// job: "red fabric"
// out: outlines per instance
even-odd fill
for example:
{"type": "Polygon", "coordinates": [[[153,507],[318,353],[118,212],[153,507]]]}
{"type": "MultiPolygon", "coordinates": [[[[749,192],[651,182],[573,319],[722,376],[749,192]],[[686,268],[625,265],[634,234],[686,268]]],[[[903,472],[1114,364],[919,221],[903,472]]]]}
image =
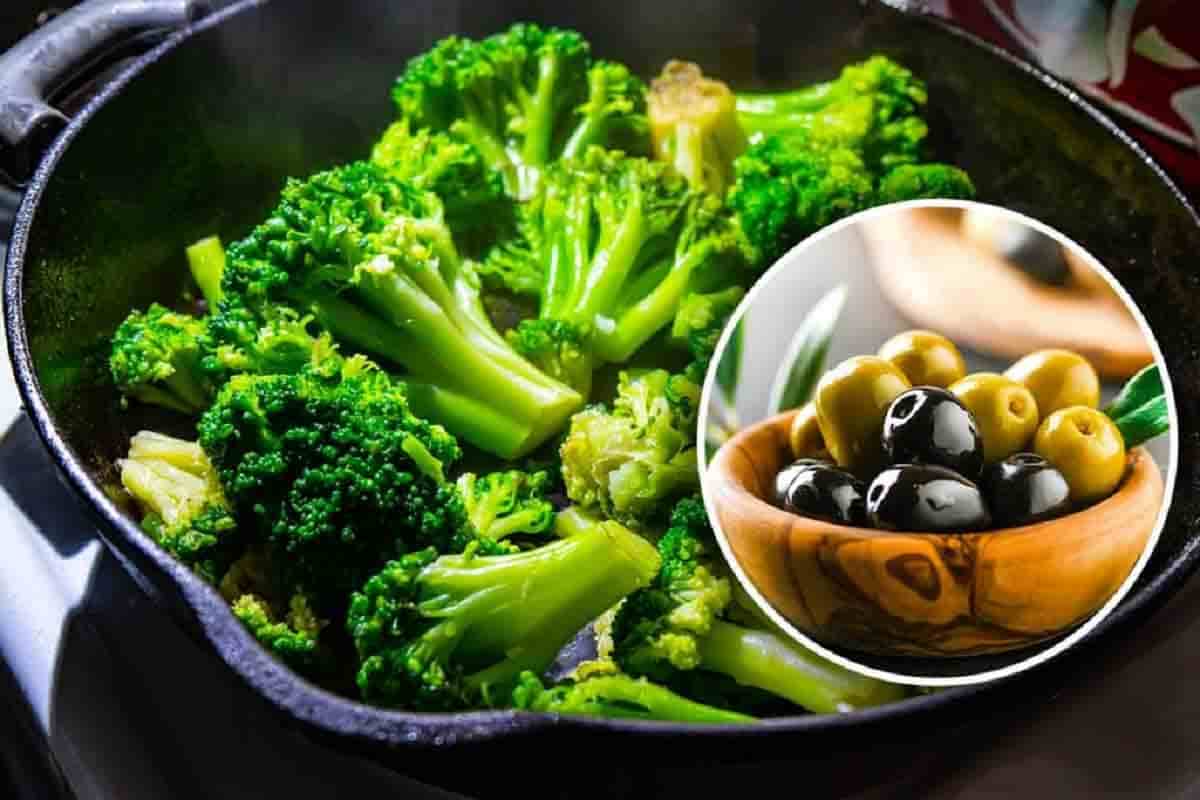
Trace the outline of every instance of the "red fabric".
{"type": "Polygon", "coordinates": [[[1135,137],[1180,182],[1193,198],[1200,198],[1200,3],[1191,0],[943,0],[931,3],[933,10],[973,33],[1031,59],[1077,87],[1135,137]]]}

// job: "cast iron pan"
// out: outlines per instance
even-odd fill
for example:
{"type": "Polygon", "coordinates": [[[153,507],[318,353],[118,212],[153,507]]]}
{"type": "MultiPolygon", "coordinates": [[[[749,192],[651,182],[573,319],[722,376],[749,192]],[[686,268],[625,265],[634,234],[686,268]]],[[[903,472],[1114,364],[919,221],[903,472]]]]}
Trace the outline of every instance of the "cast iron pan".
{"type": "MultiPolygon", "coordinates": [[[[443,765],[531,758],[577,768],[599,787],[644,765],[669,766],[787,760],[792,766],[819,761],[864,783],[887,763],[886,742],[918,741],[952,724],[1043,699],[1086,665],[1099,640],[1132,628],[1177,588],[1196,566],[1200,328],[1182,322],[1200,317],[1199,219],[1173,184],[1126,135],[1072,91],[1025,63],[911,10],[875,4],[697,0],[563,4],[551,2],[327,2],[323,0],[242,1],[196,22],[187,0],[121,0],[124,12],[157,10],[123,27],[185,26],[133,62],[53,139],[30,181],[16,224],[5,272],[5,320],[16,377],[28,412],[63,474],[98,520],[103,537],[140,582],[255,691],[308,734],[459,786],[499,788],[503,778],[490,770],[443,765]],[[314,687],[286,671],[249,638],[214,591],[164,554],[143,534],[117,492],[112,463],[142,426],[188,433],[179,421],[140,407],[122,411],[106,370],[107,337],[131,308],[177,297],[183,283],[183,246],[214,231],[236,239],[269,208],[283,179],[363,155],[392,114],[387,89],[406,59],[450,32],[484,35],[519,19],[572,26],[590,36],[597,52],[651,75],[670,57],[689,58],[740,87],[783,85],[828,77],[845,63],[879,50],[907,64],[929,82],[932,137],[940,156],[969,170],[982,199],[1030,214],[1061,230],[1098,256],[1137,299],[1162,346],[1177,393],[1181,448],[1174,503],[1160,545],[1134,592],[1078,650],[1030,673],[983,688],[954,689],[847,716],[793,716],[750,727],[705,728],[501,712],[428,715],[374,709],[314,687]],[[605,771],[586,753],[598,745],[613,768],[605,771]]],[[[0,88],[25,102],[0,104],[7,126],[9,170],[20,170],[14,142],[40,149],[65,121],[38,104],[51,83],[43,73],[38,82],[0,81],[0,88]]],[[[79,48],[110,42],[84,14],[41,33],[79,48]]],[[[0,75],[66,69],[45,59],[64,51],[52,48],[1,68],[0,75]]]]}

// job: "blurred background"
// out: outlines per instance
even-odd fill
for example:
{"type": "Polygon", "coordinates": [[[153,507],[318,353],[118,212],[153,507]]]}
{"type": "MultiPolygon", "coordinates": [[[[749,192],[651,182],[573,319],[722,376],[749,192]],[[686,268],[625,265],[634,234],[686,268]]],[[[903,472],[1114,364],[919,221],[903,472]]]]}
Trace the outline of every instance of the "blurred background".
{"type": "MultiPolygon", "coordinates": [[[[891,335],[916,327],[934,330],[953,340],[960,347],[970,372],[1005,370],[1024,353],[1048,347],[1072,348],[1089,358],[1103,376],[1102,401],[1114,396],[1126,378],[1154,359],[1141,325],[1078,248],[1066,248],[1028,224],[1022,216],[991,206],[973,205],[973,210],[893,208],[874,213],[796,247],[760,286],[742,322],[742,353],[734,394],[737,425],[745,426],[768,417],[772,383],[787,360],[791,339],[814,306],[840,286],[846,287],[845,301],[830,338],[824,364],[825,370],[854,355],[874,354],[891,335]]],[[[1147,447],[1164,470],[1169,460],[1169,436],[1148,442],[1147,447]]],[[[710,419],[722,420],[721,392],[713,391],[710,419]]]]}

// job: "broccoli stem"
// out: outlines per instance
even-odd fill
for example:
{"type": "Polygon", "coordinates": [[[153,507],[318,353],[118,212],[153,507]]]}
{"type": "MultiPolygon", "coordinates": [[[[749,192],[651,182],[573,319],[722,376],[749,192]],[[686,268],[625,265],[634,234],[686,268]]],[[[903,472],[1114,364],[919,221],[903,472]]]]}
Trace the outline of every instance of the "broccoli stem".
{"type": "Polygon", "coordinates": [[[537,86],[526,108],[524,138],[522,150],[522,159],[525,164],[539,167],[549,162],[554,124],[554,118],[556,103],[555,95],[561,71],[559,58],[551,54],[544,54],[539,58],[537,86]]]}
{"type": "Polygon", "coordinates": [[[491,133],[487,123],[481,111],[472,105],[467,108],[467,118],[455,122],[451,127],[452,132],[461,137],[476,148],[489,167],[501,175],[506,193],[512,196],[519,196],[519,185],[517,171],[503,141],[491,133]]]}
{"type": "Polygon", "coordinates": [[[481,448],[487,448],[495,452],[521,452],[534,433],[533,426],[496,411],[488,402],[470,397],[439,386],[420,382],[406,381],[408,399],[413,412],[419,416],[437,421],[457,436],[481,448]]]}
{"type": "Polygon", "coordinates": [[[535,704],[535,710],[571,714],[596,715],[613,718],[648,719],[711,724],[755,723],[754,717],[692,701],[650,681],[634,679],[624,675],[606,675],[588,678],[567,688],[561,697],[553,697],[543,704],[535,704]]]}
{"type": "Polygon", "coordinates": [[[707,637],[700,637],[701,668],[724,674],[743,685],[758,688],[789,700],[815,713],[844,712],[902,699],[904,692],[902,687],[859,675],[836,666],[768,631],[745,628],[716,619],[707,637]]]}
{"type": "Polygon", "coordinates": [[[513,682],[523,670],[543,671],[574,634],[629,593],[650,583],[659,569],[660,559],[653,545],[617,523],[600,522],[579,535],[518,554],[482,557],[472,555],[444,556],[422,571],[422,613],[450,618],[458,629],[470,632],[460,642],[454,659],[469,671],[472,665],[491,664],[466,676],[466,687],[477,690],[513,682]]]}
{"type": "Polygon", "coordinates": [[[607,76],[603,70],[596,69],[589,72],[589,100],[586,105],[587,111],[568,139],[560,157],[565,160],[577,158],[592,144],[598,142],[604,134],[605,123],[608,118],[604,110],[610,95],[607,76]]]}
{"type": "Polygon", "coordinates": [[[598,247],[589,266],[576,308],[583,320],[591,324],[598,315],[612,308],[634,266],[641,248],[646,242],[648,232],[645,224],[642,190],[634,183],[628,187],[629,195],[624,215],[611,229],[613,233],[610,241],[598,247]]]}
{"type": "Polygon", "coordinates": [[[190,271],[197,285],[204,297],[210,309],[215,309],[222,298],[221,282],[225,267],[225,253],[220,239],[216,236],[209,236],[190,245],[185,251],[190,271]]]}
{"type": "Polygon", "coordinates": [[[163,388],[150,384],[143,384],[130,388],[129,393],[142,402],[172,409],[188,415],[196,415],[207,409],[213,399],[211,393],[190,369],[180,368],[161,381],[163,388]]]}

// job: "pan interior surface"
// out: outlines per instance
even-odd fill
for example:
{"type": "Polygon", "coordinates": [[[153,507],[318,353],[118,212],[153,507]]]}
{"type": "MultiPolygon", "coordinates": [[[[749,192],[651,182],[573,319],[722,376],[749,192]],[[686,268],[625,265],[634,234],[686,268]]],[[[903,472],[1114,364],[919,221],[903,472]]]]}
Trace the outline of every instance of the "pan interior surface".
{"type": "MultiPolygon", "coordinates": [[[[390,84],[407,59],[449,33],[490,34],[518,19],[579,28],[600,56],[618,59],[648,77],[670,58],[687,58],[739,88],[779,87],[831,77],[846,63],[882,51],[927,80],[932,144],[939,157],[969,171],[982,200],[1029,214],[1056,228],[1098,256],[1138,301],[1162,346],[1180,400],[1180,489],[1157,551],[1126,605],[1148,604],[1157,591],[1177,582],[1194,564],[1196,501],[1188,491],[1198,459],[1193,397],[1199,396],[1196,333],[1178,322],[1200,312],[1193,258],[1200,249],[1200,228],[1193,213],[1152,163],[1053,83],[934,23],[881,6],[831,3],[828,14],[804,16],[801,7],[761,0],[583,4],[478,2],[468,7],[428,0],[411,3],[296,1],[239,4],[142,60],[124,85],[94,101],[53,150],[28,198],[9,259],[6,296],[19,384],[60,465],[96,508],[110,544],[142,570],[251,685],[293,716],[323,731],[377,745],[430,745],[490,741],[547,726],[582,737],[632,730],[666,741],[680,726],[589,720],[551,720],[499,712],[445,716],[380,711],[320,691],[297,679],[253,646],[217,596],[151,546],[120,497],[112,466],[134,432],[145,427],[189,435],[189,422],[145,407],[121,408],[107,369],[108,337],[131,308],[176,301],[185,283],[184,247],[216,231],[227,243],[243,235],[270,208],[283,180],[363,156],[391,118],[390,84]]],[[[742,735],[784,746],[788,736],[882,722],[952,704],[977,692],[954,690],[854,715],[776,719],[754,729],[689,729],[690,744],[742,735]]]]}

